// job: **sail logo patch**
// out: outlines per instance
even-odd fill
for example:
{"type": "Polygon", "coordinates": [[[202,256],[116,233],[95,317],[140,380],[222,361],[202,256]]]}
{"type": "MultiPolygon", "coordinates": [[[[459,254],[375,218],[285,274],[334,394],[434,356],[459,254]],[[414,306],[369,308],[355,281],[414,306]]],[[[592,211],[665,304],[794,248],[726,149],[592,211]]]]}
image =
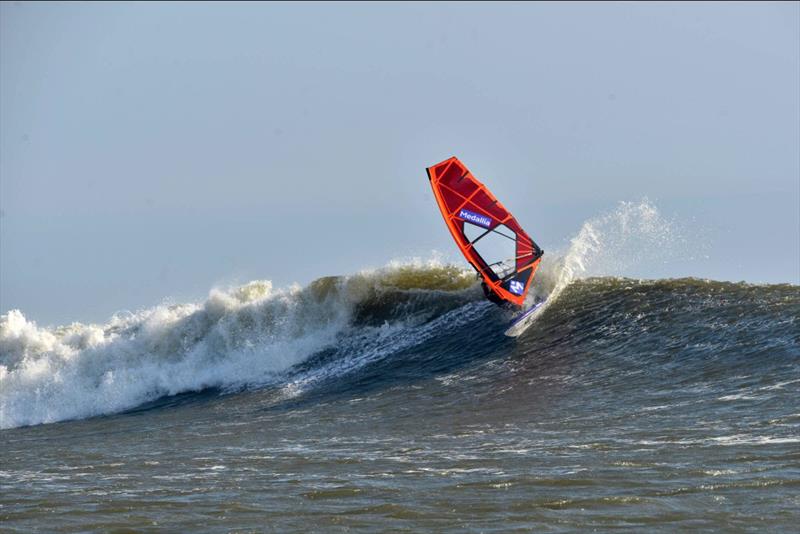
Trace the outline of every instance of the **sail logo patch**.
{"type": "Polygon", "coordinates": [[[509,291],[517,295],[521,295],[524,291],[524,286],[521,282],[516,280],[512,280],[509,284],[509,291]]]}
{"type": "Polygon", "coordinates": [[[459,217],[465,220],[474,224],[482,226],[486,228],[490,227],[492,223],[492,219],[486,216],[478,214],[466,209],[462,208],[459,213],[459,217]]]}

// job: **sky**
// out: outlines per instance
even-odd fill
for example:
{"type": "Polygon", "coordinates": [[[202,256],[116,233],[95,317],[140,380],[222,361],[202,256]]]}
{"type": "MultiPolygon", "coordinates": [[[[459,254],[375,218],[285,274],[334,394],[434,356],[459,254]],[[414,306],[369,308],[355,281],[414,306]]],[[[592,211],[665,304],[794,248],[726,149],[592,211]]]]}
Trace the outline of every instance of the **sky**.
{"type": "Polygon", "coordinates": [[[280,286],[382,266],[391,260],[440,254],[461,262],[435,205],[424,169],[455,154],[486,183],[546,251],[562,249],[587,221],[625,201],[648,200],[683,229],[678,249],[685,260],[637,274],[652,277],[696,277],[760,283],[800,282],[800,3],[413,3],[51,3],[3,2],[0,6],[0,314],[15,308],[42,325],[104,320],[117,311],[202,299],[212,287],[268,278],[280,286]]]}

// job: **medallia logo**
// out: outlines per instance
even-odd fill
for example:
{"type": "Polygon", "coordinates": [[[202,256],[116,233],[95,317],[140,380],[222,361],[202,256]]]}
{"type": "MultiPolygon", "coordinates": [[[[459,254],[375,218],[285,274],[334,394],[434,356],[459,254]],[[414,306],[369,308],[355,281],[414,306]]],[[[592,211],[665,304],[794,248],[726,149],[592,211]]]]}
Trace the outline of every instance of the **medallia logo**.
{"type": "Polygon", "coordinates": [[[466,209],[462,208],[459,213],[459,217],[465,220],[474,224],[482,226],[486,228],[490,227],[492,223],[492,219],[486,216],[475,213],[466,209]]]}
{"type": "Polygon", "coordinates": [[[509,284],[509,291],[517,295],[521,295],[524,291],[524,286],[521,282],[516,280],[512,280],[509,284]]]}

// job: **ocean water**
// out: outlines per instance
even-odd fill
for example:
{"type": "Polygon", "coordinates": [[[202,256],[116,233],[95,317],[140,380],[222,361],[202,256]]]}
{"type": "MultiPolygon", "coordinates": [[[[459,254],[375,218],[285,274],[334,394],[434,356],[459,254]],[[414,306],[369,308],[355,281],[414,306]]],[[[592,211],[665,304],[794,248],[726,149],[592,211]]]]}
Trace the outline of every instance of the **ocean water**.
{"type": "Polygon", "coordinates": [[[0,530],[15,532],[155,531],[239,532],[380,531],[569,532],[578,530],[679,531],[797,531],[800,518],[800,286],[760,285],[693,279],[643,279],[620,276],[641,256],[662,254],[675,239],[675,232],[647,202],[627,205],[587,222],[564,251],[547,252],[532,297],[548,297],[544,311],[520,339],[505,338],[502,332],[514,315],[485,301],[473,275],[458,265],[429,262],[399,262],[381,269],[317,280],[306,287],[275,288],[266,280],[212,292],[206,300],[115,315],[106,323],[42,327],[15,309],[0,317],[0,530]]]}

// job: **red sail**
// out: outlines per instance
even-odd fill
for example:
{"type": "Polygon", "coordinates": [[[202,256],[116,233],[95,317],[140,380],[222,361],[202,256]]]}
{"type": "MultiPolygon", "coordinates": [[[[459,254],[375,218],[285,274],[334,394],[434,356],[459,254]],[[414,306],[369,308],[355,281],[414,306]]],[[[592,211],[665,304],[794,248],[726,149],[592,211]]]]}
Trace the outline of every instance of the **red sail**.
{"type": "Polygon", "coordinates": [[[480,275],[489,289],[502,299],[522,307],[543,252],[518,223],[512,215],[481,182],[477,180],[457,158],[453,157],[426,169],[438,205],[452,235],[463,254],[480,275]]]}

